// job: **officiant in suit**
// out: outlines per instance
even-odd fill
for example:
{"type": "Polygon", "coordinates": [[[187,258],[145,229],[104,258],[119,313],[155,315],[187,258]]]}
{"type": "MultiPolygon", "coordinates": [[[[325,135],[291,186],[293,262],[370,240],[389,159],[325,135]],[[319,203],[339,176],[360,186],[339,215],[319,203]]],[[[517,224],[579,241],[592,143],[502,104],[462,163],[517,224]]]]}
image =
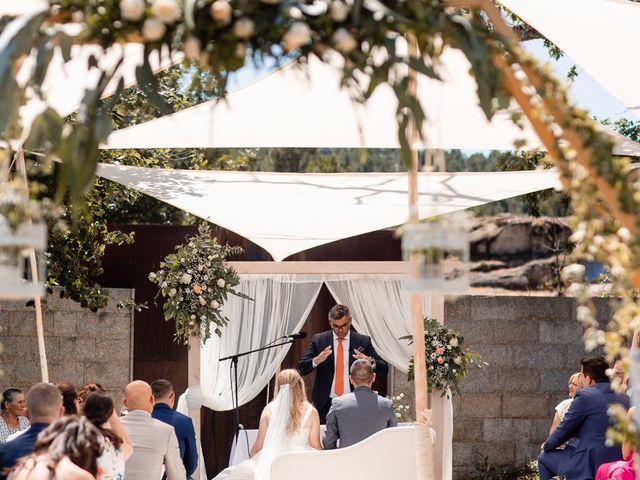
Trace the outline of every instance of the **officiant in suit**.
{"type": "Polygon", "coordinates": [[[376,374],[386,374],[388,370],[388,365],[376,352],[369,337],[350,330],[352,320],[348,307],[338,304],[331,308],[328,315],[329,323],[331,330],[314,335],[307,351],[298,363],[298,369],[302,375],[306,375],[315,370],[316,374],[312,392],[312,401],[319,413],[321,423],[326,423],[326,416],[331,405],[331,400],[351,391],[349,379],[350,367],[356,359],[368,359],[374,362],[376,374]]]}

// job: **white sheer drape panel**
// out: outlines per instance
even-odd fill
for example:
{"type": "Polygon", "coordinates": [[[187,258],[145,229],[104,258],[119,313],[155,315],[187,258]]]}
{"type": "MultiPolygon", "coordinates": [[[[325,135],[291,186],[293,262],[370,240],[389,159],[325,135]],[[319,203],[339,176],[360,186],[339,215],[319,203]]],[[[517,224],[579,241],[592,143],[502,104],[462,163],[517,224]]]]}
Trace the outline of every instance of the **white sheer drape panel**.
{"type": "MultiPolygon", "coordinates": [[[[349,306],[353,319],[353,323],[356,330],[371,337],[376,350],[384,359],[402,372],[407,372],[412,353],[412,348],[407,340],[400,340],[400,337],[411,335],[412,329],[410,294],[406,289],[404,283],[404,276],[390,276],[383,278],[379,276],[363,276],[345,275],[325,278],[325,282],[330,292],[337,302],[349,306]]],[[[430,304],[429,298],[424,296],[424,314],[428,316],[430,304]]]]}
{"type": "MultiPolygon", "coordinates": [[[[295,275],[242,275],[240,284],[236,289],[254,299],[251,301],[234,296],[230,296],[223,306],[223,312],[229,319],[229,325],[223,328],[221,337],[213,336],[201,349],[201,384],[204,398],[203,405],[218,411],[228,410],[232,408],[232,383],[230,373],[231,361],[220,362],[219,358],[256,349],[282,336],[299,331],[306,320],[316,299],[322,284],[321,279],[305,281],[295,275]]],[[[257,396],[276,372],[290,347],[284,346],[250,354],[238,359],[238,374],[239,406],[247,403],[257,396]]]]}

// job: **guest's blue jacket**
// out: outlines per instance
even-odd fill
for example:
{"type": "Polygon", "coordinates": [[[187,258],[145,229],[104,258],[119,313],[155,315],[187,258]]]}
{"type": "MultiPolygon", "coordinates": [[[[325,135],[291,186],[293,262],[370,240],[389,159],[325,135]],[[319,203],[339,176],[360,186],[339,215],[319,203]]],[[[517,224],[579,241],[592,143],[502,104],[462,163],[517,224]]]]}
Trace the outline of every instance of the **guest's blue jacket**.
{"type": "Polygon", "coordinates": [[[5,469],[9,469],[13,467],[21,457],[25,456],[33,452],[38,434],[49,425],[45,423],[34,423],[17,438],[13,440],[0,445],[0,478],[5,478],[5,469]]]}
{"type": "Polygon", "coordinates": [[[572,448],[566,448],[567,455],[564,473],[569,480],[594,478],[598,465],[622,459],[621,449],[620,445],[606,446],[606,432],[611,423],[607,412],[610,405],[615,404],[621,404],[628,410],[630,401],[626,395],[619,395],[613,392],[609,383],[597,383],[589,387],[578,390],[573,401],[562,422],[543,444],[543,451],[550,451],[567,442],[572,448]]]}
{"type": "Polygon", "coordinates": [[[182,460],[188,477],[192,475],[197,467],[198,457],[194,427],[191,418],[176,411],[164,403],[157,403],[154,407],[151,417],[173,426],[178,440],[182,460]]]}

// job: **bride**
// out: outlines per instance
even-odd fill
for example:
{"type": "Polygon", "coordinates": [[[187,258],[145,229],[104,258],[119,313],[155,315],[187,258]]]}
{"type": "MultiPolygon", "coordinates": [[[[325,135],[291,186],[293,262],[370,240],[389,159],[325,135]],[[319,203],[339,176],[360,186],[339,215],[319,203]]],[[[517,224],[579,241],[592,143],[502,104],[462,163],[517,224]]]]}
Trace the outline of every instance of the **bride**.
{"type": "Polygon", "coordinates": [[[304,381],[296,369],[288,369],[280,372],[276,380],[278,391],[276,398],[264,408],[261,417],[257,439],[251,451],[252,458],[224,470],[212,480],[269,480],[272,460],[279,454],[284,452],[317,449],[322,449],[320,441],[320,424],[318,412],[307,400],[304,381]]]}

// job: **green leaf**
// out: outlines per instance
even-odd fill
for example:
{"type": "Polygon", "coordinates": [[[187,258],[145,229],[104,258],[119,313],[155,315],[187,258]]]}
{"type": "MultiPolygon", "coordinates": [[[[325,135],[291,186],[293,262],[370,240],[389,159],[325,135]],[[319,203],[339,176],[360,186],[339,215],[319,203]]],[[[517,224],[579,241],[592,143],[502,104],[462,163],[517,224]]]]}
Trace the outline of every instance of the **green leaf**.
{"type": "Polygon", "coordinates": [[[148,98],[161,114],[165,115],[173,112],[172,107],[166,103],[162,96],[158,92],[158,84],[150,65],[148,55],[149,57],[149,52],[145,49],[144,59],[143,64],[136,68],[136,78],[140,87],[147,96],[148,98]]]}
{"type": "Polygon", "coordinates": [[[36,62],[30,82],[35,88],[38,93],[46,75],[50,61],[53,57],[54,50],[54,46],[51,42],[51,37],[47,36],[39,47],[36,56],[36,62]]]}
{"type": "Polygon", "coordinates": [[[38,116],[33,122],[27,139],[24,145],[25,149],[32,151],[38,151],[51,152],[57,150],[60,143],[64,122],[55,110],[48,108],[38,116]]]}

